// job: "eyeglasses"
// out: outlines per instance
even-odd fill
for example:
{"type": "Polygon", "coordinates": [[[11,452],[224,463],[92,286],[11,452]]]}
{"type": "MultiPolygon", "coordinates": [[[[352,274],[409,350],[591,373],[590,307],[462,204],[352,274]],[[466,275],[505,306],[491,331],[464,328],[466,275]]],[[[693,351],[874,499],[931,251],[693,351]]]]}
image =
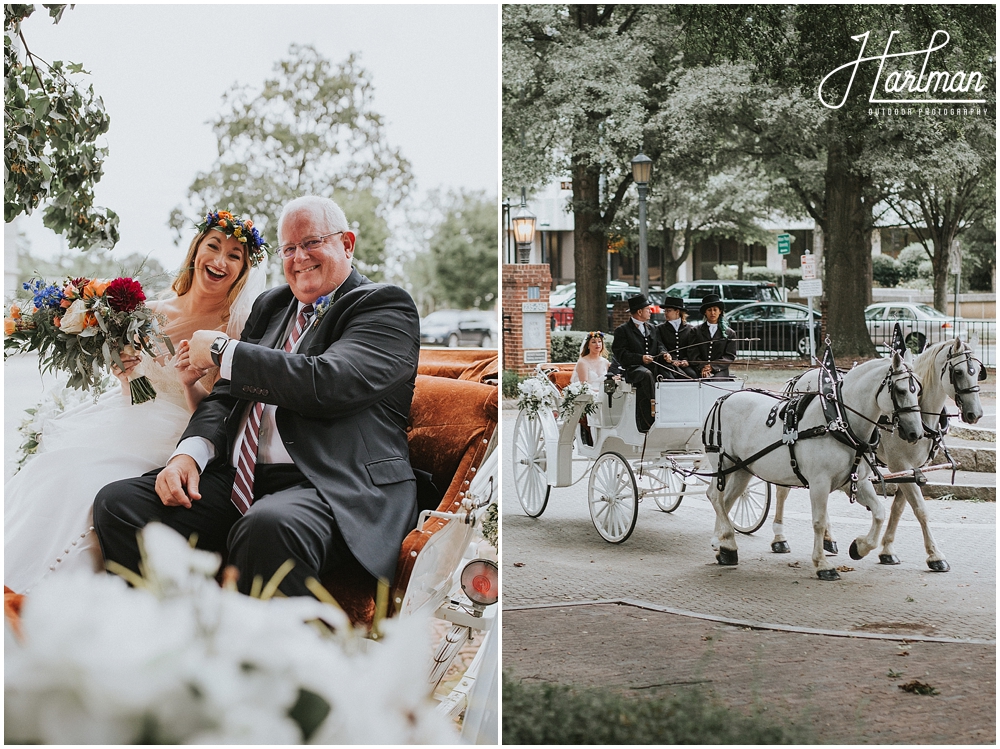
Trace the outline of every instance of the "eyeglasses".
{"type": "Polygon", "coordinates": [[[311,253],[317,250],[324,244],[326,239],[344,233],[344,230],[333,233],[314,237],[308,237],[301,242],[286,245],[280,248],[279,252],[283,258],[291,258],[295,253],[296,249],[300,247],[307,253],[311,253]]]}

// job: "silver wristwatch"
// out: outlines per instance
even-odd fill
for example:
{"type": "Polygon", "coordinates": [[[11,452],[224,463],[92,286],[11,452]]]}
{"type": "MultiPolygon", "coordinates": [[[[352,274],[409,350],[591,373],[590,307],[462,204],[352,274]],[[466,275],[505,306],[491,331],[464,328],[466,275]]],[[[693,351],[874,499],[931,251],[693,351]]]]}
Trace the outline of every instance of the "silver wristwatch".
{"type": "Polygon", "coordinates": [[[213,363],[217,366],[221,366],[221,358],[224,351],[231,339],[227,336],[221,334],[213,342],[210,347],[210,353],[213,363]]]}

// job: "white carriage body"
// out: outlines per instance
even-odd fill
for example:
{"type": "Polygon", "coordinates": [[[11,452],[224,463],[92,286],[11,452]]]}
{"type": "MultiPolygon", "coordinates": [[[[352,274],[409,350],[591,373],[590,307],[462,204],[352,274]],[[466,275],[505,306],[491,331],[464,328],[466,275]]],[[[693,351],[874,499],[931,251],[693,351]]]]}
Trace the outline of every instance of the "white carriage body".
{"type": "MultiPolygon", "coordinates": [[[[730,392],[742,389],[742,381],[705,380],[699,381],[670,380],[656,383],[654,423],[648,434],[640,433],[635,422],[635,390],[629,385],[620,386],[612,396],[610,408],[607,395],[596,396],[599,401],[598,413],[588,419],[594,439],[594,446],[586,446],[578,436],[579,429],[573,428],[579,455],[593,459],[608,451],[617,452],[628,459],[637,459],[643,454],[650,459],[664,452],[679,453],[702,453],[701,432],[705,417],[718,398],[730,392]]],[[[566,483],[553,483],[560,487],[566,483]]]]}
{"type": "MultiPolygon", "coordinates": [[[[654,422],[648,433],[639,432],[636,425],[636,392],[630,384],[619,382],[610,397],[607,393],[577,395],[565,411],[546,404],[535,411],[522,411],[515,422],[513,444],[515,492],[529,517],[538,517],[544,512],[552,487],[569,487],[589,474],[588,501],[594,526],[606,541],[617,544],[627,540],[635,526],[639,502],[645,495],[654,500],[659,510],[672,513],[694,485],[707,483],[698,473],[705,458],[701,434],[705,418],[719,398],[743,388],[742,380],[669,380],[656,384],[654,422]],[[598,408],[586,418],[592,444],[586,444],[580,424],[581,415],[590,403],[598,408]],[[574,477],[574,463],[587,463],[583,476],[574,477]]],[[[749,485],[733,507],[735,529],[747,534],[756,531],[766,518],[770,502],[771,486],[763,482],[749,485]]],[[[552,389],[553,401],[559,403],[560,393],[546,378],[552,389]]]]}

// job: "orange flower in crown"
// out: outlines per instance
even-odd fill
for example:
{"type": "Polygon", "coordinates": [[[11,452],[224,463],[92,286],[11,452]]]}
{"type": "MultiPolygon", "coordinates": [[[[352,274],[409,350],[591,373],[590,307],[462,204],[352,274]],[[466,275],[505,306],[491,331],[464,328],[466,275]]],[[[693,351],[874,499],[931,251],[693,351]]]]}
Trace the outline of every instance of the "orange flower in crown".
{"type": "Polygon", "coordinates": [[[227,211],[217,211],[207,213],[203,222],[197,225],[197,229],[202,233],[210,229],[215,229],[235,238],[245,246],[251,265],[257,265],[263,260],[269,247],[260,234],[249,219],[244,219],[227,211]]]}

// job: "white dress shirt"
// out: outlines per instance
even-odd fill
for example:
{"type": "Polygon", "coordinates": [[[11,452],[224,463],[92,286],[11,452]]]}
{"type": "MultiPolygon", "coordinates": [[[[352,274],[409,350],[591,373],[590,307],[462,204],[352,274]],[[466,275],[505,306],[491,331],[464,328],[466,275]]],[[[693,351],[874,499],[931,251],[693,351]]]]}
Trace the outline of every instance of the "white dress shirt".
{"type": "Polygon", "coordinates": [[[715,335],[718,328],[718,324],[713,324],[709,323],[708,328],[709,326],[710,336],[714,338],[715,335]]]}
{"type": "Polygon", "coordinates": [[[675,319],[667,321],[674,327],[675,331],[679,332],[679,328],[682,321],[681,317],[675,319]]]}
{"type": "Polygon", "coordinates": [[[633,317],[632,316],[631,320],[637,327],[640,333],[644,336],[646,335],[645,323],[633,317]]]}
{"type": "MultiPolygon", "coordinates": [[[[268,404],[264,408],[261,415],[261,425],[258,444],[257,463],[268,464],[293,462],[283,444],[275,422],[276,406],[268,404]]],[[[190,455],[196,462],[200,472],[216,455],[215,445],[204,437],[194,436],[181,441],[170,458],[182,454],[190,455]]],[[[231,380],[233,358],[235,350],[241,342],[233,338],[224,351],[220,360],[220,378],[231,380]]],[[[249,408],[242,418],[233,452],[230,457],[230,465],[235,466],[239,455],[246,423],[249,417],[249,408]]],[[[304,305],[300,300],[295,312],[280,340],[282,347],[287,340],[304,305]]],[[[296,352],[304,339],[316,312],[308,317],[302,334],[290,352],[296,352]]]]}

